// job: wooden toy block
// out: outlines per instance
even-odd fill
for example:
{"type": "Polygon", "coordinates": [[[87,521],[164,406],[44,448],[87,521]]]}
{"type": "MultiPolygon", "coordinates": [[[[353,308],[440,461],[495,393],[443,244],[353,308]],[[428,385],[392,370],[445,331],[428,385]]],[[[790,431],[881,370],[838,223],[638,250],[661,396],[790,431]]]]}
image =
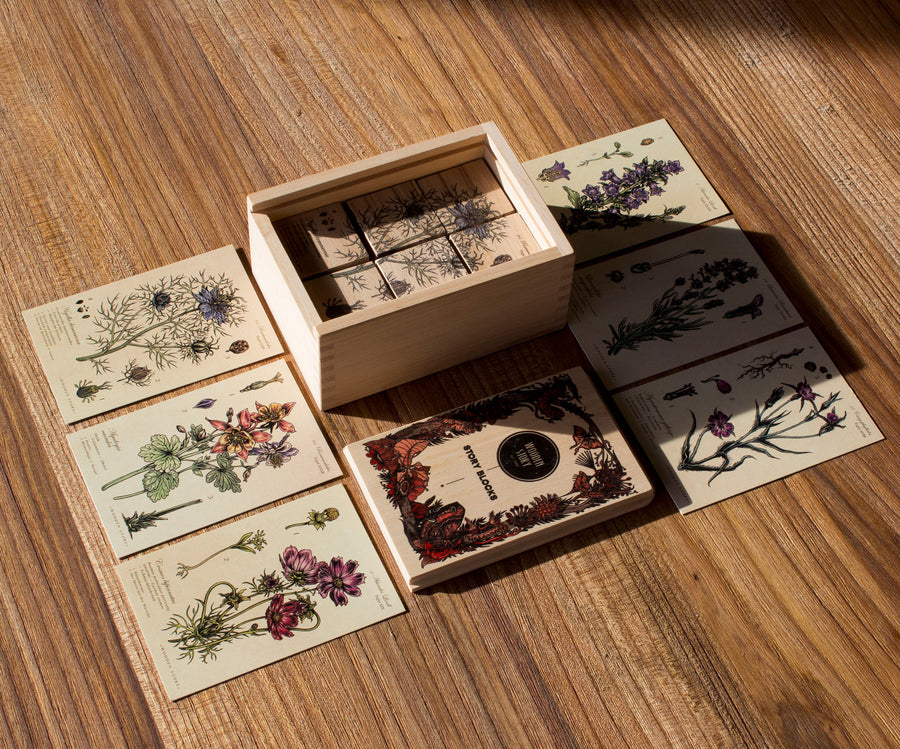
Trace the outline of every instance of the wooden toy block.
{"type": "Polygon", "coordinates": [[[348,206],[362,229],[376,256],[409,246],[446,233],[440,219],[433,208],[430,197],[423,192],[414,181],[408,181],[348,201],[348,206]]]}
{"type": "Polygon", "coordinates": [[[304,284],[311,299],[322,320],[328,320],[371,307],[393,299],[394,295],[380,272],[372,261],[309,280],[304,284]]]}
{"type": "Polygon", "coordinates": [[[515,212],[514,208],[494,175],[483,159],[478,159],[454,168],[421,178],[416,183],[430,199],[434,209],[448,232],[466,230],[476,225],[515,212]]]}
{"type": "Polygon", "coordinates": [[[378,258],[376,262],[394,293],[398,298],[422,289],[430,287],[450,279],[459,278],[469,273],[462,259],[446,237],[440,237],[378,258]]]}
{"type": "Polygon", "coordinates": [[[450,239],[472,273],[538,252],[540,248],[520,215],[514,214],[470,227],[466,230],[451,234],[450,239]]]}
{"type": "Polygon", "coordinates": [[[369,254],[360,236],[353,226],[342,203],[333,203],[314,210],[275,222],[275,229],[294,263],[302,279],[369,260],[369,254]]]}

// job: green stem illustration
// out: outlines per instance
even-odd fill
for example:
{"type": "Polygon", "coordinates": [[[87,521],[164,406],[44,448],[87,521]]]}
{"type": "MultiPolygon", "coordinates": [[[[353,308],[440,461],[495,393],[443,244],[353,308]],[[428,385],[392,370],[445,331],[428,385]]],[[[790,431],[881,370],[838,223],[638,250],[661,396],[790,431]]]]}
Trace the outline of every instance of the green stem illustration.
{"type": "Polygon", "coordinates": [[[122,516],[131,537],[136,533],[140,531],[151,527],[155,527],[157,521],[166,519],[165,516],[180,509],[197,504],[202,502],[202,499],[196,499],[191,501],[185,502],[167,509],[146,513],[136,511],[132,516],[122,516]]]}

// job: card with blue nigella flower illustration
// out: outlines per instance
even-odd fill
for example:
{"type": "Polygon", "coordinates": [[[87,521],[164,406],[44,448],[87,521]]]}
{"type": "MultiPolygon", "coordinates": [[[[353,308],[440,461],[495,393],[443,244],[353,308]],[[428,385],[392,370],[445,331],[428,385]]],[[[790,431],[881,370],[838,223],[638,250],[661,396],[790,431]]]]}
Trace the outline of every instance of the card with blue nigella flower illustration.
{"type": "Polygon", "coordinates": [[[730,212],[666,120],[659,120],[633,129],[576,146],[527,162],[523,166],[574,248],[576,264],[601,257],[625,248],[666,236],[692,226],[726,215],[730,212]]]}
{"type": "Polygon", "coordinates": [[[125,642],[136,652],[149,652],[168,697],[175,700],[405,612],[405,607],[385,569],[343,485],[335,485],[124,562],[116,569],[147,647],[140,648],[134,626],[124,626],[125,642]]]}
{"type": "Polygon", "coordinates": [[[829,356],[808,328],[801,328],[743,350],[620,392],[614,397],[679,510],[684,514],[787,476],[883,439],[879,430],[829,356]]]}
{"type": "Polygon", "coordinates": [[[68,441],[114,552],[120,557],[140,551],[340,476],[342,472],[300,389],[283,359],[68,435],[68,441]]]}
{"type": "Polygon", "coordinates": [[[54,397],[66,423],[71,423],[280,354],[283,349],[234,247],[228,246],[24,311],[25,322],[54,397]]]}

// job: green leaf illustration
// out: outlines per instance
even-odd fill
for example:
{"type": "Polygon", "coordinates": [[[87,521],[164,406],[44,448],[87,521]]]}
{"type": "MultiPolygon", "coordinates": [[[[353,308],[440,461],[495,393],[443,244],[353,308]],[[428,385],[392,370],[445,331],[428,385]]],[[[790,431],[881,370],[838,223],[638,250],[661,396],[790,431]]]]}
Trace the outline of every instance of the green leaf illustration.
{"type": "Polygon", "coordinates": [[[241,481],[231,466],[231,459],[223,454],[219,454],[217,458],[217,466],[210,468],[206,476],[206,481],[215,485],[220,492],[232,491],[233,492],[241,492],[241,481]]]}
{"type": "Polygon", "coordinates": [[[159,471],[175,471],[181,466],[181,458],[177,455],[182,447],[182,441],[177,437],[168,438],[160,433],[151,437],[149,444],[143,446],[139,451],[140,457],[146,462],[151,464],[159,471]]]}
{"type": "Polygon", "coordinates": [[[570,202],[574,208],[582,208],[587,200],[585,196],[578,192],[564,185],[563,187],[568,197],[570,202]]]}
{"type": "Polygon", "coordinates": [[[146,493],[151,502],[157,502],[167,497],[171,490],[177,486],[179,482],[179,477],[177,473],[173,473],[151,469],[144,474],[143,481],[143,486],[146,493]]]}

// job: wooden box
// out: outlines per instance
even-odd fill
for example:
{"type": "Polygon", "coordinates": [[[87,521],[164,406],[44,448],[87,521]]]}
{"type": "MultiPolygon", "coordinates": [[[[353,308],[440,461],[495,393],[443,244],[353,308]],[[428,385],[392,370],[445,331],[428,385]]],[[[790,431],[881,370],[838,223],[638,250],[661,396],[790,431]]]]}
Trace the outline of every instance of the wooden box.
{"type": "Polygon", "coordinates": [[[573,250],[494,123],[488,123],[248,195],[251,266],[255,279],[319,407],[327,409],[564,327],[566,320],[574,262],[573,250]],[[331,319],[318,312],[278,229],[293,218],[412,180],[421,179],[479,159],[485,161],[534,240],[530,254],[514,253],[502,257],[511,260],[381,303],[331,319]]]}

